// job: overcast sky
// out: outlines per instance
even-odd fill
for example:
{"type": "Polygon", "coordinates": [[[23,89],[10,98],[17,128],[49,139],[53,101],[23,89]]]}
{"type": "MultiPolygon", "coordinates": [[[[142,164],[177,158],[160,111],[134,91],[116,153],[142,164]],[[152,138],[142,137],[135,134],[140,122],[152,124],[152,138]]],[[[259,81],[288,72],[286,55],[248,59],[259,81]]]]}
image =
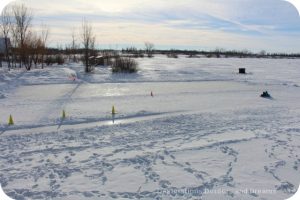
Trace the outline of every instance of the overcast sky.
{"type": "Polygon", "coordinates": [[[146,41],[153,42],[157,48],[205,49],[225,48],[226,49],[248,49],[254,51],[258,51],[263,49],[274,52],[300,52],[300,18],[296,8],[291,4],[282,0],[17,0],[23,2],[34,10],[34,23],[38,25],[42,23],[47,24],[51,30],[51,45],[54,46],[58,43],[70,43],[72,28],[75,28],[79,32],[83,17],[92,22],[97,39],[97,44],[103,46],[117,48],[132,45],[139,47],[146,41]]]}

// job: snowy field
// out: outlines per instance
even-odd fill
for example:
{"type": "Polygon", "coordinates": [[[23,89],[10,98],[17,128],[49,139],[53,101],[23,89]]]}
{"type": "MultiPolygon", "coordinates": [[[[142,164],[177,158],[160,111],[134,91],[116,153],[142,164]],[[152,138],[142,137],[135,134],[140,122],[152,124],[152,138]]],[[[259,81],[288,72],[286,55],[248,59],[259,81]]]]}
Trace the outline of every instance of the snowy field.
{"type": "Polygon", "coordinates": [[[15,199],[71,199],[205,199],[209,200],[234,199],[281,200],[293,196],[300,182],[300,59],[229,59],[185,58],[174,59],[163,56],[157,56],[152,59],[138,59],[140,70],[136,75],[112,75],[109,69],[104,67],[97,68],[93,74],[85,75],[82,66],[75,63],[38,69],[27,72],[17,69],[9,72],[4,68],[0,69],[0,182],[6,193],[15,199]],[[260,98],[260,94],[266,89],[274,99],[260,98]],[[247,67],[248,75],[237,74],[238,67],[247,67]],[[15,126],[7,126],[9,114],[13,116],[15,126]],[[113,119],[111,112],[113,104],[118,112],[113,119]],[[61,120],[62,110],[66,111],[67,119],[61,120]],[[78,77],[75,82],[70,78],[73,73],[78,77]],[[149,94],[153,91],[154,97],[149,94]]]}

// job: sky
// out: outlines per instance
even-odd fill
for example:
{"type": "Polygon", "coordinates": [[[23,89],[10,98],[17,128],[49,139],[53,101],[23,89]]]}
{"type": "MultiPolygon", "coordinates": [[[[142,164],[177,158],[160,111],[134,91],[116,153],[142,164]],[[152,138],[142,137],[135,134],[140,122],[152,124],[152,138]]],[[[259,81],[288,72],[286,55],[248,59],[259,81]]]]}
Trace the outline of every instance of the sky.
{"type": "Polygon", "coordinates": [[[168,49],[172,48],[183,49],[210,50],[221,48],[228,50],[242,50],[247,49],[256,52],[262,50],[270,52],[295,52],[300,53],[300,18],[297,9],[291,4],[283,0],[16,0],[24,3],[34,11],[34,27],[45,23],[50,29],[50,35],[49,42],[51,46],[64,45],[70,43],[72,30],[76,32],[78,42],[80,42],[80,34],[82,19],[86,19],[92,23],[99,47],[108,47],[120,49],[127,46],[135,46],[142,49],[144,42],[153,42],[157,49],[168,49]]]}

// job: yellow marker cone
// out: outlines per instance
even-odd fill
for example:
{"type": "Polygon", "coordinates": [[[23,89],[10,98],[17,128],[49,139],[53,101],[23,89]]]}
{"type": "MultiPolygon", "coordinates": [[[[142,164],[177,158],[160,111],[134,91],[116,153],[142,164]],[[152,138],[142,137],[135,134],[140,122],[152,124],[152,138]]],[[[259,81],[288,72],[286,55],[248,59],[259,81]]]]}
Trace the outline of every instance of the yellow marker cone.
{"type": "Polygon", "coordinates": [[[14,125],[14,121],[12,115],[10,115],[8,125],[14,125]]]}
{"type": "Polygon", "coordinates": [[[64,109],[62,112],[62,119],[65,119],[66,117],[66,113],[64,109]]]}
{"type": "Polygon", "coordinates": [[[115,107],[113,105],[112,110],[112,115],[115,115],[116,113],[115,107]]]}

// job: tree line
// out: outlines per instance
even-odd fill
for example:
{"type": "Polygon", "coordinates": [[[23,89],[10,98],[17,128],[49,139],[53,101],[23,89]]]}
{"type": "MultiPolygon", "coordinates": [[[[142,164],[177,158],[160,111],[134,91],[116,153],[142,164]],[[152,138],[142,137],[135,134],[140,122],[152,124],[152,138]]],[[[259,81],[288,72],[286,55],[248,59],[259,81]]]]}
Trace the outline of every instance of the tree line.
{"type": "Polygon", "coordinates": [[[2,12],[0,18],[0,26],[1,36],[4,38],[5,48],[4,56],[8,64],[8,68],[24,67],[28,70],[30,70],[34,64],[36,66],[40,63],[44,68],[44,61],[47,50],[46,46],[48,41],[49,31],[48,27],[42,24],[38,31],[32,27],[33,14],[31,10],[23,4],[12,4],[5,7],[2,12]]]}
{"type": "MultiPolygon", "coordinates": [[[[74,30],[72,30],[72,40],[70,44],[65,46],[65,50],[61,47],[55,48],[48,48],[47,46],[49,35],[49,29],[45,24],[35,29],[32,24],[33,18],[33,13],[31,9],[22,4],[11,4],[4,8],[0,17],[0,37],[4,38],[5,51],[0,57],[1,60],[2,56],[8,63],[8,68],[20,68],[25,67],[28,71],[34,66],[44,68],[44,64],[50,64],[54,62],[63,64],[65,55],[66,56],[72,57],[74,61],[78,59],[76,55],[80,54],[80,58],[84,64],[85,72],[91,72],[93,69],[93,65],[91,64],[90,57],[95,56],[101,51],[96,51],[96,37],[91,23],[85,19],[82,20],[80,35],[80,42],[77,41],[76,35],[74,30]]],[[[247,50],[237,51],[235,50],[229,51],[222,49],[217,49],[213,51],[201,51],[179,50],[174,49],[168,50],[159,50],[155,49],[154,44],[150,42],[145,42],[145,49],[138,49],[134,47],[131,47],[121,50],[121,53],[132,55],[137,58],[146,56],[150,58],[155,54],[164,54],[172,58],[177,58],[179,54],[185,54],[192,58],[193,57],[203,56],[208,57],[234,57],[269,58],[299,58],[300,54],[272,53],[268,53],[263,50],[258,53],[253,53],[247,50]]],[[[104,51],[103,49],[101,55],[111,54],[114,55],[117,51],[111,50],[104,51]]]]}
{"type": "MultiPolygon", "coordinates": [[[[3,9],[0,18],[0,35],[4,40],[5,51],[2,56],[0,54],[0,60],[3,56],[8,64],[8,69],[20,67],[19,68],[25,67],[29,71],[33,66],[37,67],[39,64],[43,69],[45,63],[48,63],[54,53],[61,53],[60,49],[48,48],[47,44],[49,36],[49,29],[45,24],[35,29],[32,24],[33,20],[33,11],[24,4],[10,4],[3,9]]],[[[96,38],[93,32],[92,25],[87,20],[83,19],[81,29],[81,40],[82,48],[77,44],[74,30],[72,33],[72,44],[68,47],[66,47],[66,52],[75,56],[77,49],[81,49],[85,71],[88,72],[93,71],[89,62],[89,58],[95,51],[95,46],[96,38]]],[[[62,59],[56,54],[58,60],[62,59]]]]}

